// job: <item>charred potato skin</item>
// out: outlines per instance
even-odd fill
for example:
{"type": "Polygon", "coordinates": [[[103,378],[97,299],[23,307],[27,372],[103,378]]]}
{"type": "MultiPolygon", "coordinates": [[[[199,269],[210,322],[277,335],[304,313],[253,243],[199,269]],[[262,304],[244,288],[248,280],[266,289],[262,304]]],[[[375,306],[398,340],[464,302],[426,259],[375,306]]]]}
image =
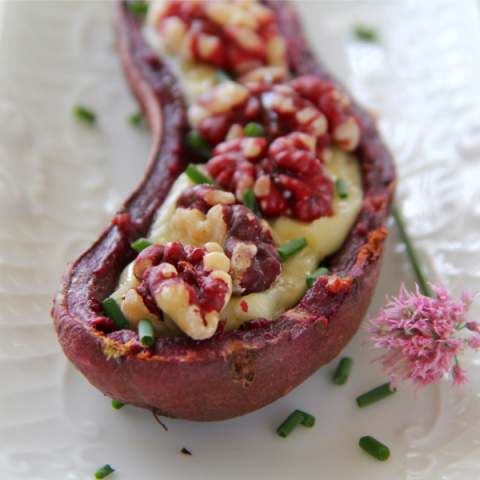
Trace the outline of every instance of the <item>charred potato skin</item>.
{"type": "MultiPolygon", "coordinates": [[[[196,421],[219,421],[243,415],[263,407],[285,395],[338,355],[358,329],[373,295],[380,271],[386,235],[385,223],[393,201],[395,173],[391,156],[381,140],[371,117],[357,106],[355,112],[362,124],[362,142],[356,151],[363,173],[364,201],[358,218],[341,250],[328,261],[329,270],[342,281],[329,286],[329,277],[321,277],[297,306],[271,322],[256,320],[246,323],[240,330],[218,335],[201,342],[184,337],[158,338],[151,347],[143,347],[134,331],[115,332],[115,326],[102,315],[101,301],[113,291],[121,271],[135,256],[130,242],[147,233],[155,212],[165,198],[173,182],[193,157],[184,147],[183,140],[188,129],[185,104],[175,81],[166,68],[150,54],[141,37],[138,20],[126,10],[124,3],[118,2],[116,6],[116,30],[125,73],[134,94],[143,108],[153,134],[151,159],[142,182],[94,244],[68,266],[54,301],[52,313],[58,338],[65,354],[77,369],[99,390],[118,401],[154,411],[159,415],[196,421]]],[[[286,2],[264,2],[274,10],[282,32],[287,37],[290,66],[297,74],[313,74],[328,78],[307,47],[294,11],[286,2]]]]}

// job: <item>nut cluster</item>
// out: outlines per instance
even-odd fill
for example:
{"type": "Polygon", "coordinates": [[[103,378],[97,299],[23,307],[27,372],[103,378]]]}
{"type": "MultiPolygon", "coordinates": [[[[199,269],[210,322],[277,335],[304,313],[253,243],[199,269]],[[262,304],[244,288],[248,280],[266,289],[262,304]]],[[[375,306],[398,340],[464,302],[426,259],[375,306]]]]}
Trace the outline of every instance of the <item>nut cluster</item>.
{"type": "Polygon", "coordinates": [[[185,1],[163,0],[155,2],[153,9],[153,23],[162,36],[168,49],[188,60],[210,63],[219,68],[240,74],[261,66],[279,66],[286,67],[286,42],[279,34],[272,11],[255,0],[236,0],[224,1],[193,0],[185,1]]]}
{"type": "Polygon", "coordinates": [[[202,185],[197,185],[187,188],[178,199],[176,211],[171,221],[171,226],[175,236],[185,243],[196,245],[201,245],[208,242],[215,242],[221,246],[230,261],[230,267],[228,271],[233,283],[233,295],[245,295],[250,293],[263,291],[270,287],[281,273],[281,261],[273,241],[272,235],[267,223],[261,220],[246,207],[242,205],[234,204],[235,198],[233,194],[219,191],[212,186],[202,185]],[[219,202],[212,206],[212,198],[219,202]]]}
{"type": "Polygon", "coordinates": [[[215,332],[219,323],[221,313],[227,304],[232,294],[232,280],[228,273],[231,262],[217,243],[208,243],[201,249],[188,245],[184,246],[179,242],[175,241],[165,245],[152,245],[141,252],[137,258],[134,268],[135,275],[141,282],[140,286],[129,290],[122,303],[122,310],[128,319],[136,323],[141,319],[154,315],[161,318],[162,311],[166,314],[186,333],[194,339],[203,339],[211,337],[215,332]]]}
{"type": "Polygon", "coordinates": [[[238,82],[224,82],[201,95],[189,108],[189,120],[193,128],[198,128],[203,138],[213,145],[244,135],[244,126],[250,122],[260,123],[265,129],[267,136],[270,140],[294,132],[301,132],[313,136],[316,140],[318,158],[322,159],[328,146],[334,144],[348,151],[353,151],[358,145],[360,138],[360,127],[352,110],[350,101],[340,89],[332,83],[313,76],[303,76],[287,83],[274,83],[283,81],[282,77],[266,71],[272,69],[257,69],[241,78],[238,82]]]}
{"type": "Polygon", "coordinates": [[[302,221],[309,222],[319,217],[332,215],[333,184],[323,165],[316,156],[316,137],[298,132],[284,136],[277,138],[269,145],[265,138],[239,138],[222,143],[215,148],[213,157],[207,164],[206,168],[210,175],[224,188],[234,193],[240,201],[243,197],[243,193],[246,188],[253,188],[261,211],[268,216],[286,215],[302,221]]]}

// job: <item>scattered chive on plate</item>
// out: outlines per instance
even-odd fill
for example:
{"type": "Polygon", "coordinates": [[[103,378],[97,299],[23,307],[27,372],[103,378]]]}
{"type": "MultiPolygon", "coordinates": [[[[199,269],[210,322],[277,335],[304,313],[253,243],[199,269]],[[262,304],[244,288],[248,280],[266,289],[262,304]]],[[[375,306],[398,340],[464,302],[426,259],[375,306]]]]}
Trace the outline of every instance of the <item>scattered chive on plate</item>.
{"type": "Polygon", "coordinates": [[[363,394],[356,398],[356,401],[359,407],[362,408],[376,402],[388,397],[396,393],[397,389],[395,387],[392,391],[390,388],[391,384],[388,382],[377,387],[363,394]]]}
{"type": "Polygon", "coordinates": [[[282,438],[285,438],[290,435],[299,424],[308,428],[312,428],[315,424],[315,417],[309,414],[299,410],[295,410],[277,429],[276,434],[282,438]]]}
{"type": "Polygon", "coordinates": [[[365,451],[374,457],[381,461],[387,460],[390,456],[390,449],[386,446],[374,438],[370,436],[365,436],[359,439],[359,446],[365,451]]]}
{"type": "Polygon", "coordinates": [[[85,107],[78,105],[74,107],[74,114],[78,119],[83,121],[87,123],[94,124],[96,121],[96,114],[90,110],[85,107]]]}
{"type": "Polygon", "coordinates": [[[95,478],[99,480],[103,479],[110,475],[111,473],[115,472],[115,468],[114,470],[109,464],[106,464],[98,470],[97,471],[95,474],[95,478]]]}

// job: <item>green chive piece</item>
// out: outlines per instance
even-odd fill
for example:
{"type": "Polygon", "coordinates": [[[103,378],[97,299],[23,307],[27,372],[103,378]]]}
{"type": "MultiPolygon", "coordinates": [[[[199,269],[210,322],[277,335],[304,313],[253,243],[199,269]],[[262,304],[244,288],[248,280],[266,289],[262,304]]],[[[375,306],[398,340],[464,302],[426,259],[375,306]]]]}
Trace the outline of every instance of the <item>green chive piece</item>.
{"type": "Polygon", "coordinates": [[[226,81],[232,81],[232,77],[224,70],[220,69],[217,68],[215,71],[215,77],[218,83],[219,82],[220,83],[226,81]]]}
{"type": "Polygon", "coordinates": [[[330,274],[329,270],[325,267],[321,267],[311,274],[306,278],[306,283],[308,288],[312,288],[316,281],[320,276],[328,275],[330,274]]]}
{"type": "Polygon", "coordinates": [[[96,114],[94,113],[90,110],[84,107],[80,106],[75,106],[74,109],[74,113],[77,118],[87,123],[88,123],[92,124],[96,122],[96,114]]]}
{"type": "Polygon", "coordinates": [[[365,393],[358,397],[356,400],[359,407],[362,408],[383,399],[392,395],[398,390],[396,388],[390,391],[390,381],[365,393]]]}
{"type": "Polygon", "coordinates": [[[146,14],[148,10],[148,3],[141,1],[128,1],[127,6],[128,10],[133,13],[139,15],[146,15],[146,14]]]}
{"type": "Polygon", "coordinates": [[[423,295],[433,298],[436,298],[436,294],[430,287],[427,282],[423,273],[415,250],[406,229],[403,219],[397,206],[394,206],[393,211],[393,215],[402,239],[406,246],[406,251],[415,272],[420,290],[423,295]]]}
{"type": "Polygon", "coordinates": [[[103,479],[115,471],[109,464],[106,464],[98,470],[95,474],[95,478],[98,479],[103,479]]]}
{"type": "Polygon", "coordinates": [[[107,297],[102,303],[103,309],[107,316],[112,320],[116,327],[120,330],[125,329],[129,327],[129,323],[115,299],[111,297],[107,297]]]}
{"type": "Polygon", "coordinates": [[[362,27],[357,27],[355,30],[355,34],[358,40],[364,41],[367,42],[375,42],[377,39],[377,35],[374,29],[362,27]]]}
{"type": "Polygon", "coordinates": [[[132,248],[138,252],[140,252],[152,245],[154,245],[154,243],[144,238],[140,238],[136,240],[131,244],[132,248]]]}
{"type": "Polygon", "coordinates": [[[138,335],[140,340],[143,345],[149,346],[153,344],[155,340],[152,322],[147,319],[140,319],[138,326],[138,335]]]}
{"type": "Polygon", "coordinates": [[[199,131],[194,129],[189,132],[187,136],[187,140],[188,144],[191,148],[193,150],[198,154],[204,157],[211,158],[213,154],[213,150],[210,144],[200,135],[199,131]]]}
{"type": "Polygon", "coordinates": [[[249,122],[245,127],[245,135],[248,137],[265,137],[266,135],[264,127],[260,124],[255,122],[249,122]]]}
{"type": "Polygon", "coordinates": [[[207,176],[203,173],[193,164],[189,164],[186,170],[187,176],[196,184],[207,184],[215,186],[218,190],[223,190],[214,180],[207,176]]]}
{"type": "Polygon", "coordinates": [[[288,242],[277,250],[281,259],[283,263],[289,258],[299,252],[308,245],[307,241],[305,237],[298,237],[288,242]]]}
{"type": "Polygon", "coordinates": [[[141,113],[135,113],[137,114],[132,114],[128,116],[128,122],[133,125],[138,126],[144,121],[144,115],[141,113]]]}
{"type": "Polygon", "coordinates": [[[348,198],[348,188],[346,182],[341,178],[340,178],[336,180],[335,185],[336,190],[338,195],[341,199],[345,199],[348,198]]]}
{"type": "Polygon", "coordinates": [[[276,432],[281,438],[285,438],[291,434],[294,429],[304,421],[304,417],[303,413],[298,410],[296,410],[279,426],[276,432]]]}
{"type": "Polygon", "coordinates": [[[353,360],[349,357],[345,357],[341,359],[341,360],[335,372],[333,379],[333,383],[336,385],[343,385],[347,382],[353,366],[353,360]]]}
{"type": "Polygon", "coordinates": [[[243,192],[244,194],[244,205],[251,210],[254,214],[258,215],[258,207],[253,189],[247,189],[243,192]]]}
{"type": "Polygon", "coordinates": [[[359,445],[363,450],[376,458],[381,461],[387,460],[390,456],[390,449],[386,446],[374,438],[370,436],[363,436],[359,441],[359,445]]]}
{"type": "Polygon", "coordinates": [[[305,412],[298,410],[296,410],[296,412],[300,412],[303,416],[304,417],[301,423],[301,425],[306,427],[308,428],[312,428],[315,424],[315,417],[305,412]]]}
{"type": "Polygon", "coordinates": [[[115,400],[112,400],[111,404],[114,409],[118,410],[124,407],[126,405],[123,403],[119,402],[115,400]]]}

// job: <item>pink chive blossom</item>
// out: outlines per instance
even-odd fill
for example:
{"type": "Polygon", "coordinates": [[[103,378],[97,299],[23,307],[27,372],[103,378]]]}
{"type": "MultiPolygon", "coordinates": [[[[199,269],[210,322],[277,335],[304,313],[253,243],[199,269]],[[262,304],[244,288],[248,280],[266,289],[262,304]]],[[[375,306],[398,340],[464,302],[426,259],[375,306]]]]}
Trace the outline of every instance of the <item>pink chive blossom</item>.
{"type": "Polygon", "coordinates": [[[452,372],[453,381],[451,385],[461,392],[467,382],[466,371],[458,362],[457,356],[464,353],[468,348],[480,349],[480,323],[467,319],[467,313],[476,295],[464,290],[460,302],[448,292],[442,283],[439,287],[429,284],[436,295],[436,299],[422,295],[417,284],[416,294],[409,293],[403,283],[398,298],[388,299],[387,308],[381,309],[377,318],[369,319],[369,323],[362,328],[367,332],[373,334],[366,342],[376,342],[371,348],[385,348],[389,351],[373,361],[380,361],[383,371],[390,376],[392,389],[401,381],[411,381],[410,387],[416,386],[416,392],[421,391],[430,384],[441,382],[445,372],[452,372]],[[468,338],[459,338],[459,331],[466,328],[473,334],[468,338]]]}

